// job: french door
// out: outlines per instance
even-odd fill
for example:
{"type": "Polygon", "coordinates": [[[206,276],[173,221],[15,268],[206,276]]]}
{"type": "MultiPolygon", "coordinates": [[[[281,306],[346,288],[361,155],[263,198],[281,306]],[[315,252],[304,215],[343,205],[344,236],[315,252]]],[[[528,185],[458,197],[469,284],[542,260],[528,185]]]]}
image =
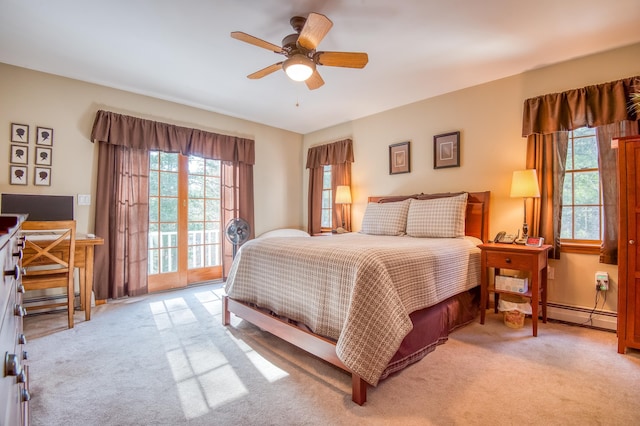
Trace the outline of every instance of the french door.
{"type": "Polygon", "coordinates": [[[222,274],[221,240],[220,161],[174,153],[150,152],[149,203],[148,266],[148,283],[150,292],[186,286],[189,284],[221,278],[222,274]]]}

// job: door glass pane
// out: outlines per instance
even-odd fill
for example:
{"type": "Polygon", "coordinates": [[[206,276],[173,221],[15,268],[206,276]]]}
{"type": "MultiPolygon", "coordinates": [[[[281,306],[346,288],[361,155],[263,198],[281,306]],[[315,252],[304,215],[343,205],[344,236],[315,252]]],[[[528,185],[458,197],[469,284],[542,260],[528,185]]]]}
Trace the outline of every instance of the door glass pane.
{"type": "Polygon", "coordinates": [[[176,272],[178,268],[178,177],[178,154],[150,152],[149,211],[148,252],[148,270],[149,274],[176,272]]]}
{"type": "Polygon", "coordinates": [[[221,215],[220,192],[220,161],[206,160],[191,156],[189,160],[189,182],[188,245],[188,265],[189,269],[208,267],[221,265],[219,232],[221,227],[220,219],[221,215]]]}

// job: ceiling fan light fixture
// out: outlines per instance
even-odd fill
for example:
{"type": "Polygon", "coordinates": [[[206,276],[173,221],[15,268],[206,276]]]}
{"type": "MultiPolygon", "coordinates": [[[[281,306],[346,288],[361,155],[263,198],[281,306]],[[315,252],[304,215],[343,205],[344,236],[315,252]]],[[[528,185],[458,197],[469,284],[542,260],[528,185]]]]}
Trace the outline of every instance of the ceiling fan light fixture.
{"type": "Polygon", "coordinates": [[[306,81],[312,75],[315,70],[315,63],[311,59],[304,55],[300,54],[295,54],[283,62],[283,68],[288,76],[295,81],[306,81]]]}

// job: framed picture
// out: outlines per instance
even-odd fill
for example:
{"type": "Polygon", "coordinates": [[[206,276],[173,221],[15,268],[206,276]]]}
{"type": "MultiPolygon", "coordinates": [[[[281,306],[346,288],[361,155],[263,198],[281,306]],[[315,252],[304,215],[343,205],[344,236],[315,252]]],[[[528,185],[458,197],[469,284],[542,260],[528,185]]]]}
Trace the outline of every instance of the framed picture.
{"type": "Polygon", "coordinates": [[[28,175],[27,166],[23,166],[11,165],[10,168],[10,185],[28,185],[28,175]]]}
{"type": "Polygon", "coordinates": [[[11,142],[24,143],[28,143],[29,137],[29,126],[23,124],[11,123],[11,142]]]}
{"type": "Polygon", "coordinates": [[[434,136],[434,169],[453,167],[459,167],[460,163],[460,132],[458,131],[434,136]]]}
{"type": "Polygon", "coordinates": [[[28,164],[28,147],[23,145],[10,145],[10,163],[19,164],[24,164],[24,165],[28,164]]]}
{"type": "Polygon", "coordinates": [[[389,145],[389,174],[395,174],[406,173],[410,172],[410,141],[389,145]]]}
{"type": "Polygon", "coordinates": [[[53,143],[53,129],[49,128],[41,127],[37,127],[37,133],[36,144],[38,145],[42,145],[51,146],[53,143]]]}
{"type": "Polygon", "coordinates": [[[52,148],[41,147],[37,146],[35,150],[35,165],[50,166],[52,165],[52,148]]]}
{"type": "Polygon", "coordinates": [[[34,185],[39,186],[51,186],[51,178],[50,174],[51,172],[51,168],[45,167],[34,167],[34,185]]]}

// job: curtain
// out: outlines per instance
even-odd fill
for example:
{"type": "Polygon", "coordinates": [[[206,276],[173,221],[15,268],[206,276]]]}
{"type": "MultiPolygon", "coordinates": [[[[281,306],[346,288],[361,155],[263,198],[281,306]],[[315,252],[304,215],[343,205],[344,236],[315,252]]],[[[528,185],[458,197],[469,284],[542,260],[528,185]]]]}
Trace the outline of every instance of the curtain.
{"type": "MultiPolygon", "coordinates": [[[[354,160],[352,140],[346,139],[332,143],[309,148],[307,158],[306,168],[309,169],[308,220],[308,231],[311,235],[321,233],[322,195],[324,165],[332,165],[332,193],[335,194],[337,185],[351,185],[351,164],[354,160]]],[[[336,214],[337,209],[334,200],[332,200],[333,224],[342,223],[342,209],[336,214]]],[[[345,208],[345,227],[346,231],[351,231],[350,208],[348,204],[345,208]]]]}
{"type": "Polygon", "coordinates": [[[599,156],[598,160],[602,190],[604,216],[603,225],[603,239],[600,254],[600,263],[611,264],[617,264],[618,236],[618,199],[617,176],[617,153],[611,146],[611,140],[620,137],[635,135],[639,133],[638,121],[620,121],[622,122],[599,126],[596,128],[597,135],[599,156]]]}
{"type": "MultiPolygon", "coordinates": [[[[637,116],[628,106],[630,95],[640,84],[640,75],[625,79],[563,92],[527,99],[524,104],[522,136],[527,138],[527,167],[537,169],[541,187],[541,198],[535,199],[529,213],[533,216],[534,231],[553,244],[554,248],[552,256],[557,259],[560,254],[559,245],[561,218],[562,185],[564,180],[564,162],[566,158],[566,132],[582,127],[596,127],[599,147],[601,152],[598,160],[603,184],[604,228],[605,233],[600,261],[604,263],[616,263],[617,213],[617,188],[616,157],[610,150],[611,137],[616,133],[610,130],[609,125],[617,126],[626,121],[635,122],[637,132],[637,116]]],[[[634,128],[630,124],[628,132],[634,128]]]]}
{"type": "MultiPolygon", "coordinates": [[[[222,162],[222,168],[221,185],[222,221],[223,227],[234,218],[243,218],[249,223],[250,229],[249,240],[255,237],[254,227],[253,166],[245,163],[235,162],[222,162]]],[[[223,236],[222,241],[223,269],[223,278],[227,278],[233,259],[233,245],[223,236]]]]}
{"type": "Polygon", "coordinates": [[[568,132],[558,132],[545,135],[534,134],[529,136],[527,146],[526,169],[536,169],[537,173],[540,192],[540,198],[528,201],[526,210],[527,222],[531,224],[531,235],[537,235],[543,237],[546,243],[552,245],[552,250],[548,257],[559,259],[560,255],[561,211],[562,193],[563,189],[568,142],[568,132]]]}
{"type": "MultiPolygon", "coordinates": [[[[243,217],[254,228],[252,168],[255,161],[255,149],[253,140],[212,133],[100,110],[96,114],[91,139],[99,143],[98,171],[95,221],[97,234],[105,237],[105,245],[95,247],[94,290],[97,299],[117,298],[128,295],[132,296],[147,293],[147,259],[149,151],[153,150],[197,156],[222,161],[223,193],[230,184],[230,196],[222,196],[223,226],[233,217],[243,217]]],[[[229,267],[231,249],[223,238],[223,271],[229,267]]]]}
{"type": "Polygon", "coordinates": [[[94,262],[94,290],[96,299],[116,298],[126,296],[134,296],[147,293],[147,255],[149,204],[148,206],[149,158],[148,151],[139,149],[129,149],[118,145],[99,144],[98,180],[100,189],[96,193],[96,234],[104,237],[105,246],[96,246],[94,262]],[[114,202],[113,194],[118,194],[118,199],[114,202]]]}

